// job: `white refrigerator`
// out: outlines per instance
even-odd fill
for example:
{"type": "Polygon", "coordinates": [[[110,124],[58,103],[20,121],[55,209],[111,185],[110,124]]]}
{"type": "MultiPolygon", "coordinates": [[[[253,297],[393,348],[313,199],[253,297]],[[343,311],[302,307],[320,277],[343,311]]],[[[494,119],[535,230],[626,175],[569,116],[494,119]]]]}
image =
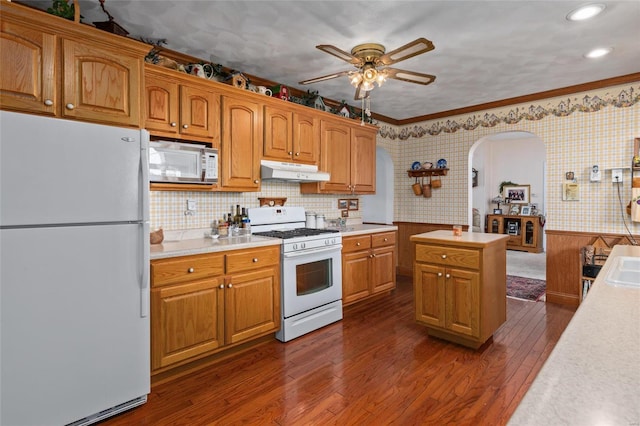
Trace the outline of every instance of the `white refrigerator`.
{"type": "Polygon", "coordinates": [[[144,403],[150,390],[148,175],[148,133],[144,131],[1,111],[0,120],[0,425],[38,425],[89,424],[144,403]]]}

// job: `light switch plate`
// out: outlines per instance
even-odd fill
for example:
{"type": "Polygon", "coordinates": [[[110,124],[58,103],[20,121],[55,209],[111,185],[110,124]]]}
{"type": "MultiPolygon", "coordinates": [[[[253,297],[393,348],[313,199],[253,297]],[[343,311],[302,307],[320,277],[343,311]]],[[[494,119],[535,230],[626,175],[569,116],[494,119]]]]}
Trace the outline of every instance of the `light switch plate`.
{"type": "Polygon", "coordinates": [[[196,200],[191,199],[187,199],[187,210],[189,211],[193,211],[197,210],[197,204],[196,200]]]}

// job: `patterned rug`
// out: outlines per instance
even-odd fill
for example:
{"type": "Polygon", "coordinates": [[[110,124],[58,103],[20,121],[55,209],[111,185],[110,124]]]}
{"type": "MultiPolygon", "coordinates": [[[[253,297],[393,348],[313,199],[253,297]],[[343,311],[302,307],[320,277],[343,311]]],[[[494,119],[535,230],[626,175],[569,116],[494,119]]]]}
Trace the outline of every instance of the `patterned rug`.
{"type": "Polygon", "coordinates": [[[524,300],[535,301],[544,301],[544,297],[546,288],[546,281],[535,279],[515,276],[507,275],[507,296],[510,297],[524,300]]]}

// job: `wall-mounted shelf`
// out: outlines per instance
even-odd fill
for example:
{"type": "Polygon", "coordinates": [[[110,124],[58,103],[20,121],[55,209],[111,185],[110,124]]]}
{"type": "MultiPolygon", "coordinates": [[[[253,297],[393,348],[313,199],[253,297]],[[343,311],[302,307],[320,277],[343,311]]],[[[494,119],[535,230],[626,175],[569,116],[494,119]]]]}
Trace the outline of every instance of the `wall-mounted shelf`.
{"type": "Polygon", "coordinates": [[[411,177],[415,177],[436,176],[446,176],[449,169],[447,168],[432,168],[430,169],[407,170],[408,176],[411,177]]]}

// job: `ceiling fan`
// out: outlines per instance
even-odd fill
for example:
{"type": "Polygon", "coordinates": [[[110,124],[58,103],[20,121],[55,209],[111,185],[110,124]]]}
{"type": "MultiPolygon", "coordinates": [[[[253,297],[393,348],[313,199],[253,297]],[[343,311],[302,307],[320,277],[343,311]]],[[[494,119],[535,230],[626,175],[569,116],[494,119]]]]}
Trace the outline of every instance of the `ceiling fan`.
{"type": "Polygon", "coordinates": [[[387,66],[430,51],[435,48],[432,42],[424,38],[419,38],[386,54],[384,45],[373,43],[369,43],[357,45],[349,53],[331,45],[318,45],[317,48],[355,66],[358,70],[343,71],[299,82],[303,85],[327,80],[347,75],[351,84],[356,87],[355,100],[359,100],[368,97],[370,91],[375,87],[374,82],[380,86],[389,78],[425,85],[432,83],[436,77],[432,75],[388,67],[387,66]]]}

